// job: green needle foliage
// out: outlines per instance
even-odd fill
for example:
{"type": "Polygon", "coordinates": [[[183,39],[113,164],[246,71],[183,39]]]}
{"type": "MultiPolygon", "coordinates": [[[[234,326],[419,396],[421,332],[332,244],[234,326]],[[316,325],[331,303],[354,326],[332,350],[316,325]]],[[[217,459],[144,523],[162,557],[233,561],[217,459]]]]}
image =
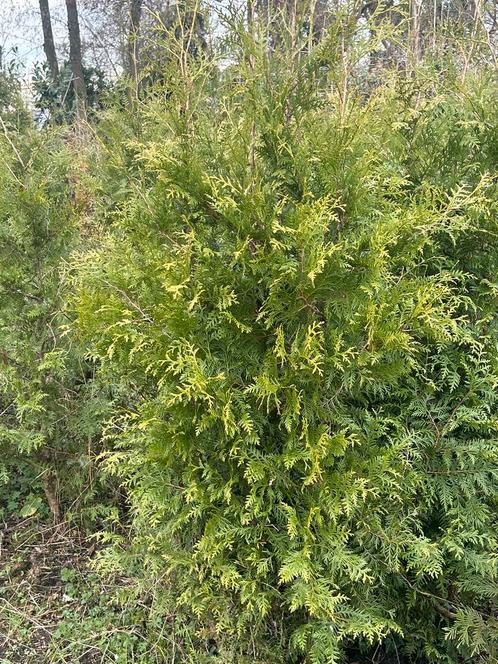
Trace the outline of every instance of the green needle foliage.
{"type": "MultiPolygon", "coordinates": [[[[129,490],[134,539],[121,564],[136,570],[166,598],[177,623],[169,633],[171,662],[331,662],[371,660],[380,647],[392,661],[431,662],[493,661],[498,654],[496,607],[498,564],[496,527],[498,340],[496,320],[498,251],[496,78],[468,76],[465,85],[427,70],[415,78],[396,77],[366,97],[353,78],[336,87],[342,66],[331,46],[298,58],[269,52],[257,39],[245,47],[236,65],[216,74],[209,63],[190,64],[187,77],[169,83],[168,95],[144,105],[142,136],[119,146],[107,135],[107,173],[118,171],[112,154],[133,156],[113,205],[106,210],[111,229],[99,248],[79,255],[76,307],[78,327],[107,380],[127,386],[127,402],[108,425],[113,444],[106,465],[129,490]]],[[[113,569],[120,557],[111,551],[103,561],[113,569]]]]}

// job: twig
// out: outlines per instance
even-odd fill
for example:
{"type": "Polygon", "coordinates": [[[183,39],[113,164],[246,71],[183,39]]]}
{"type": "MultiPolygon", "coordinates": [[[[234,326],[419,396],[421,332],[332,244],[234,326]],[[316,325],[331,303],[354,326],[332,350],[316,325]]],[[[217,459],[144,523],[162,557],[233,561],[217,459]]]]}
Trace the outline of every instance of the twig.
{"type": "Polygon", "coordinates": [[[15,145],[12,141],[8,133],[8,131],[4,121],[0,114],[0,122],[6,139],[13,150],[24,171],[27,168],[18,150],[15,145]]]}

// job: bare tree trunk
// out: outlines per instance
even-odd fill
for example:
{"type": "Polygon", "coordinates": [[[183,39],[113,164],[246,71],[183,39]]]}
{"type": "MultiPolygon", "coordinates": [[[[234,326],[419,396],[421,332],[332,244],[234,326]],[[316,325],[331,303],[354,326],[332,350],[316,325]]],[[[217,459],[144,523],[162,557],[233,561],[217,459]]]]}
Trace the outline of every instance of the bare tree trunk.
{"type": "Polygon", "coordinates": [[[414,70],[420,62],[422,53],[421,32],[421,22],[422,0],[411,0],[410,4],[412,41],[411,46],[412,66],[414,70]]]}
{"type": "Polygon", "coordinates": [[[142,5],[142,0],[130,0],[130,10],[129,14],[130,22],[129,26],[128,43],[129,72],[131,77],[134,82],[137,93],[138,91],[138,54],[139,56],[138,40],[140,28],[142,5]]]}
{"type": "Polygon", "coordinates": [[[41,18],[44,40],[43,46],[49,68],[52,81],[56,80],[59,74],[59,70],[53,35],[49,5],[48,0],[39,0],[41,18]]]}
{"type": "Polygon", "coordinates": [[[310,34],[315,44],[320,42],[324,35],[326,30],[328,19],[327,12],[328,14],[328,9],[327,0],[315,0],[312,4],[312,10],[310,18],[310,34]]]}
{"type": "Polygon", "coordinates": [[[407,71],[411,70],[412,76],[420,62],[422,55],[422,39],[421,22],[422,4],[423,0],[410,0],[409,6],[410,10],[410,25],[408,37],[408,42],[406,62],[407,71]]]}
{"type": "Polygon", "coordinates": [[[56,525],[60,524],[62,520],[62,515],[59,500],[57,496],[56,483],[56,478],[52,471],[48,470],[42,474],[42,482],[44,491],[50,511],[52,515],[55,526],[56,525]]]}
{"type": "Polygon", "coordinates": [[[70,62],[76,101],[76,116],[79,121],[86,120],[86,103],[87,97],[82,65],[81,44],[78,15],[77,0],[66,0],[70,53],[70,62]]]}

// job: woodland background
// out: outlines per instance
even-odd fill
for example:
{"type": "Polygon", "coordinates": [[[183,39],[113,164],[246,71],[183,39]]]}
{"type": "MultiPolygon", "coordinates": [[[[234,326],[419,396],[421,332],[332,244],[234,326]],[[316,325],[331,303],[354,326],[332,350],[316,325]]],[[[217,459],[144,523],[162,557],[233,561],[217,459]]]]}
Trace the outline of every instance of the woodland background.
{"type": "Polygon", "coordinates": [[[485,0],[248,0],[246,4],[125,0],[40,0],[35,12],[14,2],[0,7],[0,455],[0,660],[6,663],[276,663],[424,664],[498,661],[498,416],[498,134],[497,71],[498,3],[485,0]]]}

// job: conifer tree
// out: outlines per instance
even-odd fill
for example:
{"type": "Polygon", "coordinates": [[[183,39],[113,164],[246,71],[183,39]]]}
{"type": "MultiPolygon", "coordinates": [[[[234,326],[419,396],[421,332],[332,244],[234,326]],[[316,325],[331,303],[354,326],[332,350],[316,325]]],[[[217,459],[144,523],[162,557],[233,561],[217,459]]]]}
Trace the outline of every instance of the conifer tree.
{"type": "Polygon", "coordinates": [[[29,128],[16,135],[4,125],[5,133],[0,143],[0,154],[4,166],[0,175],[0,252],[2,268],[0,274],[0,462],[0,497],[2,506],[15,486],[27,500],[21,510],[21,517],[48,510],[55,524],[61,524],[68,506],[76,507],[99,486],[99,481],[86,496],[81,491],[88,479],[94,440],[99,430],[100,414],[105,410],[106,400],[91,384],[91,373],[81,349],[76,348],[64,332],[69,320],[63,310],[68,287],[63,276],[70,254],[79,245],[79,229],[77,224],[78,202],[71,199],[70,176],[70,154],[58,137],[29,128]]]}
{"type": "Polygon", "coordinates": [[[342,70],[332,43],[300,58],[277,48],[271,55],[258,37],[217,80],[205,62],[171,88],[167,103],[150,101],[142,139],[128,144],[135,165],[124,176],[124,194],[112,210],[113,227],[103,247],[80,259],[76,304],[79,328],[107,377],[128,384],[129,404],[109,424],[114,446],[106,462],[128,488],[133,514],[133,543],[128,560],[166,589],[173,611],[189,625],[176,661],[338,662],[383,650],[419,662],[456,662],[496,656],[496,495],[497,469],[496,240],[496,112],[491,96],[471,80],[464,92],[441,87],[436,79],[394,80],[365,98],[361,89],[330,86],[342,70]]]}

